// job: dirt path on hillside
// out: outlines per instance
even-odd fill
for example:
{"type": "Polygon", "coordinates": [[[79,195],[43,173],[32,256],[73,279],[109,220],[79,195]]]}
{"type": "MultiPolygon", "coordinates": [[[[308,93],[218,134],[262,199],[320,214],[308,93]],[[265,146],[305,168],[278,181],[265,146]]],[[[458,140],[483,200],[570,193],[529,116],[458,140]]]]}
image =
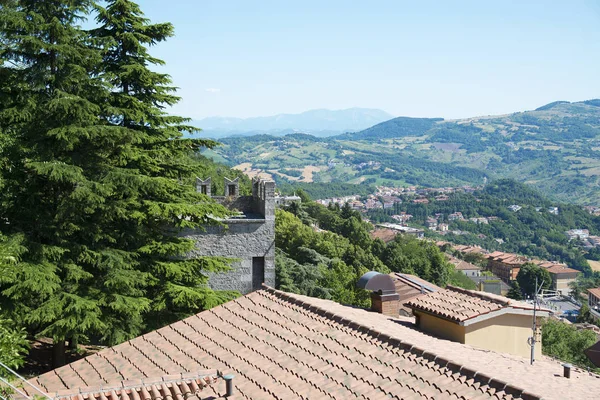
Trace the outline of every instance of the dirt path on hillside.
{"type": "Polygon", "coordinates": [[[318,172],[321,170],[320,167],[312,166],[305,166],[302,174],[305,178],[300,181],[303,182],[313,182],[313,174],[314,172],[318,172]]]}

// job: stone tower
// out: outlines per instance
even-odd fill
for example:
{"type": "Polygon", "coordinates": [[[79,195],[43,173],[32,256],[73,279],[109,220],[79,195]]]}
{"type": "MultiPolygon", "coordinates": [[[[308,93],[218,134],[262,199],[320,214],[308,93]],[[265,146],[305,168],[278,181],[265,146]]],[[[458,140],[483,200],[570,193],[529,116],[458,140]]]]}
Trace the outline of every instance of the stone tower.
{"type": "MultiPolygon", "coordinates": [[[[263,282],[270,286],[275,287],[275,267],[274,263],[275,253],[275,183],[269,180],[253,179],[252,184],[252,196],[239,196],[239,178],[232,180],[225,178],[224,196],[211,196],[216,201],[228,207],[232,212],[232,216],[222,221],[227,226],[208,226],[203,230],[185,230],[182,235],[196,241],[196,249],[188,256],[221,256],[237,259],[231,265],[232,269],[225,273],[209,273],[209,286],[216,290],[234,290],[244,294],[260,288],[263,282]]],[[[210,196],[210,179],[203,180],[198,178],[196,182],[197,190],[210,196]]]]}

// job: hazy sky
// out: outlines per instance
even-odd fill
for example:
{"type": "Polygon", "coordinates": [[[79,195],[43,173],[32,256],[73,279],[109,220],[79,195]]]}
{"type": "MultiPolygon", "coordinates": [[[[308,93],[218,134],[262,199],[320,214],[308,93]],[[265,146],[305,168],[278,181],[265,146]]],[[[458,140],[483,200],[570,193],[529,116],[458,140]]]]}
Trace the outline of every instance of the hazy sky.
{"type": "Polygon", "coordinates": [[[555,100],[576,101],[600,97],[600,1],[542,1],[445,1],[281,0],[277,1],[181,0],[139,0],[142,10],[155,22],[169,21],[175,25],[176,36],[153,49],[153,54],[168,63],[164,70],[171,75],[183,99],[172,111],[190,117],[224,116],[247,117],[299,112],[316,108],[340,109],[354,107],[380,108],[394,115],[453,118],[502,113],[532,109],[555,100]]]}

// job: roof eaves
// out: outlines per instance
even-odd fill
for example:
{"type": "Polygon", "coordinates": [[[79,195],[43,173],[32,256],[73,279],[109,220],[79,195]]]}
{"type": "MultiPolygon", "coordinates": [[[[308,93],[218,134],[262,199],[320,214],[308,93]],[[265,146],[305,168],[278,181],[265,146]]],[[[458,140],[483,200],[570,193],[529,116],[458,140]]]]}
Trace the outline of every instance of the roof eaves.
{"type": "Polygon", "coordinates": [[[63,389],[53,392],[48,393],[49,397],[55,400],[78,398],[102,398],[102,395],[107,398],[111,399],[110,392],[118,393],[145,390],[150,391],[149,387],[160,387],[165,384],[169,387],[183,383],[190,384],[196,393],[200,392],[205,388],[214,384],[222,378],[222,373],[216,370],[204,370],[196,372],[183,372],[178,374],[152,378],[146,378],[102,384],[100,386],[82,387],[75,389],[63,389]]]}
{"type": "MultiPolygon", "coordinates": [[[[466,319],[458,323],[462,326],[468,326],[480,322],[503,315],[507,314],[516,315],[520,315],[533,316],[533,309],[507,307],[496,310],[490,311],[481,314],[472,318],[466,319]]],[[[552,311],[543,309],[541,310],[536,310],[536,313],[539,313],[538,317],[549,317],[552,311]]]]}

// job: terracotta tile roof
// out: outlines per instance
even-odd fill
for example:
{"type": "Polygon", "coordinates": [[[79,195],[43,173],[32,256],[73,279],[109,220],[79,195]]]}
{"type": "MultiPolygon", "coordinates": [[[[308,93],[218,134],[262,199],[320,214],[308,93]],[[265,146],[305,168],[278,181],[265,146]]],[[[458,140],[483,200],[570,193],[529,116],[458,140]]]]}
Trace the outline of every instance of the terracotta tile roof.
{"type": "Polygon", "coordinates": [[[481,268],[480,267],[468,262],[449,255],[447,255],[448,261],[453,264],[456,270],[481,270],[481,268]]]}
{"type": "Polygon", "coordinates": [[[390,274],[396,286],[397,291],[407,287],[417,290],[419,294],[424,293],[429,293],[437,291],[443,289],[438,286],[415,275],[394,272],[390,274]]]}
{"type": "Polygon", "coordinates": [[[392,273],[390,274],[395,286],[396,292],[400,297],[400,304],[399,309],[404,315],[408,316],[412,315],[412,310],[404,305],[405,302],[417,296],[419,296],[425,293],[430,293],[442,289],[434,284],[411,274],[392,273]]]}
{"type": "MultiPolygon", "coordinates": [[[[449,286],[444,290],[414,298],[405,303],[405,305],[415,310],[423,311],[457,322],[464,322],[468,320],[506,308],[517,309],[532,310],[533,306],[526,303],[513,300],[506,297],[484,292],[470,290],[449,286]]],[[[550,312],[550,310],[544,309],[541,311],[550,312]]]]}
{"type": "MultiPolygon", "coordinates": [[[[533,367],[523,358],[476,349],[469,346],[432,337],[415,329],[409,319],[396,318],[345,306],[330,301],[289,294],[271,289],[263,289],[88,357],[35,378],[30,381],[49,393],[65,389],[74,390],[125,381],[210,368],[234,375],[234,399],[323,398],[344,399],[358,397],[368,399],[407,398],[520,399],[584,397],[600,390],[600,379],[573,369],[570,381],[559,377],[562,371],[560,364],[542,357],[533,367]]],[[[200,392],[214,388],[221,390],[215,397],[222,396],[222,384],[218,382],[200,392]]]]}
{"type": "Polygon", "coordinates": [[[600,287],[596,288],[591,288],[587,290],[587,291],[593,295],[598,298],[600,298],[600,287]]]}
{"type": "Polygon", "coordinates": [[[181,373],[177,375],[169,375],[157,378],[147,378],[122,381],[112,385],[101,385],[93,387],[80,387],[75,390],[71,389],[60,390],[55,393],[47,393],[56,400],[168,400],[203,400],[227,398],[216,390],[217,380],[224,390],[224,382],[218,375],[218,371],[201,371],[196,373],[181,373]]]}
{"type": "Polygon", "coordinates": [[[557,264],[550,267],[546,268],[551,274],[576,274],[582,272],[575,269],[571,268],[570,268],[563,264],[557,264]]]}
{"type": "Polygon", "coordinates": [[[487,255],[487,258],[495,258],[500,256],[504,254],[504,253],[499,251],[495,251],[487,255]]]}
{"type": "Polygon", "coordinates": [[[548,268],[556,266],[568,267],[564,264],[562,264],[550,261],[534,259],[529,262],[531,262],[539,266],[544,268],[548,268]]]}

